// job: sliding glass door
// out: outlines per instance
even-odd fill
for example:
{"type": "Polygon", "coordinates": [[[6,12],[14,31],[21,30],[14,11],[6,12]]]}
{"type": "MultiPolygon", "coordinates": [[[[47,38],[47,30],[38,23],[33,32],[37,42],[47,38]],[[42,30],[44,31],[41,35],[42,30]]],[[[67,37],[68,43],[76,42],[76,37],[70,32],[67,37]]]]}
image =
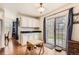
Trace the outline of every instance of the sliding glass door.
{"type": "Polygon", "coordinates": [[[56,46],[57,46],[61,47],[65,49],[66,47],[66,33],[67,25],[67,21],[65,20],[67,20],[65,16],[61,16],[63,17],[57,17],[56,20],[56,46]]]}
{"type": "Polygon", "coordinates": [[[46,20],[46,43],[53,45],[54,45],[54,19],[49,19],[51,20],[46,20]]]}
{"type": "Polygon", "coordinates": [[[62,47],[64,50],[66,47],[66,36],[67,30],[66,32],[67,28],[67,17],[65,16],[60,16],[62,17],[51,18],[47,20],[46,21],[46,43],[49,44],[50,44],[55,47],[56,46],[62,47]]]}

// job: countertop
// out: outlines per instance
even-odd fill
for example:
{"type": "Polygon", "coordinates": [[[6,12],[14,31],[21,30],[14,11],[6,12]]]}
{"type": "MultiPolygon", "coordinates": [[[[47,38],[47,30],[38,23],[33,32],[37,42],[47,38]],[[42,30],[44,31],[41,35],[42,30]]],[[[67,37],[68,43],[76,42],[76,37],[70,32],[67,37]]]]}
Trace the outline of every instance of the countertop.
{"type": "Polygon", "coordinates": [[[20,31],[20,33],[41,33],[43,31],[20,31]]]}

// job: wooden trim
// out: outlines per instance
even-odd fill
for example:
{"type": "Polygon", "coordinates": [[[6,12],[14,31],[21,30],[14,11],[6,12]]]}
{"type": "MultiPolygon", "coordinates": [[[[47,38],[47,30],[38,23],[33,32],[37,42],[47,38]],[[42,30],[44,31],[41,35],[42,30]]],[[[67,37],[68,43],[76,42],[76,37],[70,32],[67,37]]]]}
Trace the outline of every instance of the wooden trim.
{"type": "Polygon", "coordinates": [[[79,13],[75,13],[77,14],[73,14],[73,16],[78,16],[79,14],[79,13]]]}
{"type": "Polygon", "coordinates": [[[75,21],[75,22],[72,23],[74,24],[79,24],[79,21],[75,21]]]}
{"type": "MultiPolygon", "coordinates": [[[[73,21],[73,24],[79,24],[79,21],[73,21]]],[[[74,16],[78,16],[79,14],[79,13],[75,13],[75,14],[72,15],[74,16]]]]}

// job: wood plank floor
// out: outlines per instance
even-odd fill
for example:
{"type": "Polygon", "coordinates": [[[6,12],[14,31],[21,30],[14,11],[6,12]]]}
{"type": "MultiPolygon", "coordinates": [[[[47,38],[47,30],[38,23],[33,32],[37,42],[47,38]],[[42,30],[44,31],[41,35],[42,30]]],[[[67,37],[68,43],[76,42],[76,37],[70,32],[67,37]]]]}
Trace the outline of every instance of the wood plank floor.
{"type": "Polygon", "coordinates": [[[25,55],[25,54],[26,50],[25,52],[26,48],[27,47],[24,47],[19,44],[18,43],[16,40],[10,40],[8,46],[4,46],[6,47],[3,49],[1,49],[0,54],[3,55],[25,55]]]}
{"type": "MultiPolygon", "coordinates": [[[[22,46],[19,44],[18,43],[16,40],[10,40],[8,46],[7,46],[3,49],[0,50],[0,55],[27,55],[26,52],[26,46],[22,46]]],[[[52,50],[46,47],[44,47],[44,51],[45,51],[43,55],[66,55],[66,52],[65,51],[59,52],[61,53],[54,51],[56,50],[52,50]]],[[[38,51],[38,50],[37,49],[37,51],[38,51]]]]}

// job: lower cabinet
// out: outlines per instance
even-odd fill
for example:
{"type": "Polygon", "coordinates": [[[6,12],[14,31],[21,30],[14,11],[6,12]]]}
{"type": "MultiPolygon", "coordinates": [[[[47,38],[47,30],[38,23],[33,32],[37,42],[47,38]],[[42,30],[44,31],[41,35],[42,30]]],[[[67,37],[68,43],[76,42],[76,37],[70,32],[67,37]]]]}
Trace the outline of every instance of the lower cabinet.
{"type": "Polygon", "coordinates": [[[38,33],[21,33],[20,37],[21,35],[20,41],[21,45],[26,45],[27,41],[27,40],[34,39],[32,40],[37,40],[41,38],[39,36],[41,35],[38,33]]]}

